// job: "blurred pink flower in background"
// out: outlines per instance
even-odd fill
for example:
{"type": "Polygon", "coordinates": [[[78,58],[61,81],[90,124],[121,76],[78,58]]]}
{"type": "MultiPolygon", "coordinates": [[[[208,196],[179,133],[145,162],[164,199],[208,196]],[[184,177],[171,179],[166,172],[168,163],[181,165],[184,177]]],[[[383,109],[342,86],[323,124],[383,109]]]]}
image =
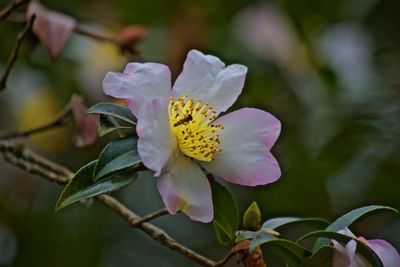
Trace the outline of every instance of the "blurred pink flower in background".
{"type": "Polygon", "coordinates": [[[232,29],[235,36],[246,48],[259,57],[265,60],[269,60],[281,66],[288,65],[289,62],[298,61],[298,57],[301,56],[300,43],[286,16],[279,10],[279,8],[271,4],[264,4],[262,5],[252,5],[240,11],[235,17],[232,29]]]}

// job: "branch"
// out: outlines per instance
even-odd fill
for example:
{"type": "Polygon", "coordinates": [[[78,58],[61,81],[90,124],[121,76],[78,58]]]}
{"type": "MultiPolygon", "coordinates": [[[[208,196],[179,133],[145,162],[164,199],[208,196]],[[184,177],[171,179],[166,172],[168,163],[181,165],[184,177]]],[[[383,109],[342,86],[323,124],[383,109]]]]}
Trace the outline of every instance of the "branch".
{"type": "Polygon", "coordinates": [[[5,72],[1,78],[0,83],[0,91],[4,89],[5,89],[8,76],[14,64],[17,59],[20,48],[23,42],[23,41],[30,30],[32,26],[35,19],[35,18],[34,14],[27,23],[26,25],[18,35],[13,49],[8,60],[5,72]]]}
{"type": "Polygon", "coordinates": [[[66,107],[62,110],[58,116],[48,123],[44,125],[22,132],[0,133],[0,140],[12,139],[17,138],[25,138],[35,134],[39,133],[56,128],[62,126],[66,124],[65,120],[71,113],[71,106],[69,102],[66,107]]]}
{"type": "Polygon", "coordinates": [[[77,34],[91,38],[97,40],[97,41],[110,42],[115,44],[114,38],[107,36],[100,35],[100,34],[89,31],[81,27],[78,26],[74,28],[74,32],[77,34]]]}
{"type": "Polygon", "coordinates": [[[28,2],[28,0],[22,0],[18,1],[16,0],[12,0],[4,9],[0,11],[0,21],[5,20],[12,12],[28,2]]]}
{"type": "MultiPolygon", "coordinates": [[[[185,246],[172,239],[165,231],[148,222],[150,220],[165,214],[165,210],[161,210],[143,217],[141,217],[129,209],[116,199],[109,195],[104,194],[96,197],[101,202],[127,221],[133,227],[138,228],[146,233],[152,238],[163,245],[204,266],[211,267],[215,267],[222,266],[232,257],[233,253],[229,251],[229,254],[219,261],[214,261],[193,251],[185,246]]],[[[64,167],[57,164],[24,147],[20,144],[8,141],[0,141],[0,151],[4,156],[5,160],[11,164],[29,172],[40,176],[58,184],[65,185],[73,175],[73,172],[64,167]]]]}
{"type": "Polygon", "coordinates": [[[115,211],[119,215],[127,220],[132,226],[140,229],[146,233],[152,238],[163,245],[167,247],[204,266],[215,267],[217,263],[193,251],[169,237],[167,233],[163,230],[154,225],[147,222],[142,223],[137,226],[135,224],[143,219],[134,213],[117,200],[109,195],[101,195],[97,197],[101,202],[115,211]]]}
{"type": "Polygon", "coordinates": [[[5,160],[11,164],[29,172],[30,173],[43,177],[50,181],[63,185],[69,180],[65,175],[54,172],[40,165],[29,161],[20,155],[19,154],[21,151],[21,147],[5,143],[0,143],[0,150],[3,154],[5,160]]]}

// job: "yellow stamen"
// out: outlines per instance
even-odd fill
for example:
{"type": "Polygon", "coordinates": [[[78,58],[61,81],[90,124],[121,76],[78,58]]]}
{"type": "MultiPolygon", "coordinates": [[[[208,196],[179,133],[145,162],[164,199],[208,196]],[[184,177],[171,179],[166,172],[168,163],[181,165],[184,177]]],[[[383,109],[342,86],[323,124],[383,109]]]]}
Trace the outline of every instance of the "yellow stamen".
{"type": "Polygon", "coordinates": [[[178,98],[175,102],[173,97],[171,97],[168,109],[169,115],[170,127],[176,138],[180,149],[185,155],[201,161],[211,161],[215,159],[215,153],[221,151],[219,148],[220,141],[218,131],[224,128],[219,124],[212,124],[216,117],[216,113],[211,105],[206,101],[203,105],[201,100],[194,101],[196,100],[185,95],[185,96],[178,98]]]}

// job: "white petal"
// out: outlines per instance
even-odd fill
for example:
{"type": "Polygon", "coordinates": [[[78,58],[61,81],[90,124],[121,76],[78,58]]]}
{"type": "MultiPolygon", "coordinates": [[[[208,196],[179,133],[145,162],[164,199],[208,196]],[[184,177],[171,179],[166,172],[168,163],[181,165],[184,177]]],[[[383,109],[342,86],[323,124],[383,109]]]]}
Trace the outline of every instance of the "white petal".
{"type": "Polygon", "coordinates": [[[230,182],[245,185],[253,186],[267,184],[275,181],[281,176],[280,166],[269,150],[275,142],[279,135],[280,131],[280,122],[272,115],[264,111],[256,109],[244,108],[221,117],[214,122],[217,124],[221,124],[225,127],[219,132],[221,141],[220,147],[223,151],[215,153],[215,160],[210,162],[201,162],[202,166],[214,174],[230,182]]]}
{"type": "Polygon", "coordinates": [[[347,251],[344,246],[343,246],[338,242],[334,240],[332,240],[333,246],[332,263],[332,267],[340,267],[349,266],[351,262],[350,257],[347,252],[347,251]]]}
{"type": "Polygon", "coordinates": [[[169,68],[163,64],[153,63],[129,63],[126,67],[123,73],[109,72],[106,76],[103,82],[103,89],[106,94],[118,98],[127,100],[129,107],[136,117],[142,105],[156,97],[160,97],[168,99],[171,94],[171,76],[169,68]]]}
{"type": "Polygon", "coordinates": [[[177,152],[167,171],[160,176],[157,181],[157,186],[164,203],[171,214],[175,214],[177,211],[181,211],[188,215],[193,220],[207,223],[213,219],[213,209],[211,191],[209,182],[205,175],[197,164],[192,160],[177,152]]]}
{"type": "Polygon", "coordinates": [[[138,151],[144,165],[155,172],[155,176],[158,176],[171,158],[172,153],[176,148],[176,140],[170,129],[169,118],[167,111],[169,101],[164,98],[155,98],[152,100],[147,102],[140,110],[137,116],[138,122],[136,128],[137,133],[139,138],[138,143],[138,151]]]}
{"type": "Polygon", "coordinates": [[[208,101],[214,108],[217,113],[225,111],[234,103],[241,92],[244,84],[247,67],[237,64],[230,65],[226,67],[222,61],[216,57],[209,55],[205,55],[196,50],[191,50],[188,54],[182,72],[178,77],[174,85],[172,94],[176,98],[180,97],[186,94],[196,100],[200,98],[203,102],[208,101]]]}

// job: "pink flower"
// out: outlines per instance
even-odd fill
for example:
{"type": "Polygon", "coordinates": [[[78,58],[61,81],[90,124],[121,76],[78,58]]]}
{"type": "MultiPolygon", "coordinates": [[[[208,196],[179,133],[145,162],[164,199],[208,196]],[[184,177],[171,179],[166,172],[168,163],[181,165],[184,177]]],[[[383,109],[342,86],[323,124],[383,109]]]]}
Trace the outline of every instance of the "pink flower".
{"type": "MultiPolygon", "coordinates": [[[[344,246],[334,240],[332,240],[334,247],[332,262],[332,267],[367,267],[372,266],[364,257],[356,253],[356,248],[357,244],[355,240],[351,240],[344,246]]],[[[384,267],[400,267],[400,256],[396,249],[390,244],[384,240],[376,239],[371,240],[367,240],[362,237],[357,237],[347,228],[343,230],[337,232],[345,235],[355,238],[364,243],[375,252],[382,262],[384,267]]]]}
{"type": "Polygon", "coordinates": [[[279,136],[281,126],[279,120],[270,114],[261,110],[250,108],[244,108],[217,118],[220,113],[226,111],[235,101],[242,91],[248,67],[237,64],[226,66],[219,58],[209,55],[205,55],[198,51],[194,50],[189,52],[182,71],[171,90],[171,73],[166,65],[155,63],[129,63],[123,73],[108,73],[103,82],[104,93],[117,98],[126,99],[129,107],[138,120],[137,129],[139,154],[145,166],[156,173],[158,191],[171,215],[181,210],[193,220],[209,223],[213,217],[213,210],[210,184],[202,169],[203,168],[229,182],[250,186],[262,185],[276,181],[281,174],[278,162],[269,151],[279,136]]]}

